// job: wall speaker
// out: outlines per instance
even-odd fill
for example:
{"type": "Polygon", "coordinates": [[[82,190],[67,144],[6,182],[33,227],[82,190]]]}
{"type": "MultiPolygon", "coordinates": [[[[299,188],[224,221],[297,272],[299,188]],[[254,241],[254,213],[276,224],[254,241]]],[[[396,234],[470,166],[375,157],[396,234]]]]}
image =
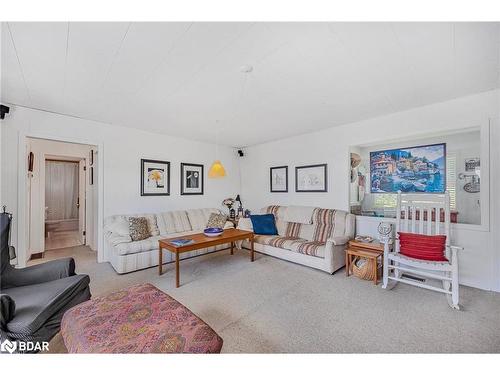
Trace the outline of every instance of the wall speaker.
{"type": "Polygon", "coordinates": [[[10,108],[9,107],[4,105],[0,105],[0,119],[4,119],[5,118],[5,114],[9,113],[10,108]]]}

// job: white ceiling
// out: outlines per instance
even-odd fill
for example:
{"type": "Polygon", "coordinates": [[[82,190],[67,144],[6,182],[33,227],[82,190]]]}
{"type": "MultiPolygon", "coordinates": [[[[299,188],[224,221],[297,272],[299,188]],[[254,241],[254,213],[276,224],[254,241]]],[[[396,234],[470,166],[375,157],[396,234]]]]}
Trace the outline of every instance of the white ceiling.
{"type": "Polygon", "coordinates": [[[373,117],[488,90],[499,87],[500,23],[111,23],[2,23],[1,70],[1,101],[119,125],[211,142],[215,142],[215,129],[219,128],[219,143],[235,146],[250,145],[373,117]],[[239,72],[243,65],[253,65],[253,73],[239,72]]]}

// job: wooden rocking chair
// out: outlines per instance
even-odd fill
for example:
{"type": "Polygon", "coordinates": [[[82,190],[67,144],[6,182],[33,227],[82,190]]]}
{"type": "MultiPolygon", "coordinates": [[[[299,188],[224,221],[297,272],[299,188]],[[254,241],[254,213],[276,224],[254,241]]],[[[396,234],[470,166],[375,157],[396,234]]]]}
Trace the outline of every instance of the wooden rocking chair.
{"type": "Polygon", "coordinates": [[[450,306],[455,309],[459,309],[458,255],[458,251],[463,248],[450,245],[450,207],[448,191],[444,195],[424,194],[402,194],[398,191],[397,204],[396,235],[394,247],[391,251],[388,241],[384,244],[383,277],[383,288],[388,288],[390,282],[390,289],[399,282],[439,292],[445,293],[450,306]],[[400,249],[399,232],[404,232],[428,235],[446,235],[445,254],[447,261],[434,261],[417,259],[401,254],[400,249]],[[442,288],[407,278],[405,275],[442,280],[442,288]]]}

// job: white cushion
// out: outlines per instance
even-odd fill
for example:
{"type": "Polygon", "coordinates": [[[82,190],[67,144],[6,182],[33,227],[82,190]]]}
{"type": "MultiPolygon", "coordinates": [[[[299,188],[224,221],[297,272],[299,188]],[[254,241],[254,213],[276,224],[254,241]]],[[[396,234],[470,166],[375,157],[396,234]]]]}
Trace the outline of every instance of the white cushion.
{"type": "Polygon", "coordinates": [[[275,245],[282,249],[288,250],[310,256],[316,256],[314,257],[324,258],[325,254],[325,245],[322,245],[315,243],[310,242],[304,239],[288,239],[285,237],[276,236],[272,235],[257,235],[253,238],[255,242],[263,245],[271,246],[275,245]]]}
{"type": "Polygon", "coordinates": [[[199,233],[199,231],[195,230],[189,230],[191,231],[186,231],[182,232],[172,233],[164,236],[160,236],[161,239],[166,239],[185,236],[199,233]]]}
{"type": "Polygon", "coordinates": [[[158,236],[160,233],[157,224],[156,214],[146,214],[144,215],[137,215],[137,217],[141,217],[139,216],[145,217],[148,223],[148,229],[152,237],[153,236],[158,236]]]}
{"type": "Polygon", "coordinates": [[[132,242],[130,235],[124,236],[120,236],[119,234],[111,232],[106,232],[105,237],[106,235],[106,240],[113,246],[115,246],[119,244],[124,243],[132,242]]]}
{"type": "Polygon", "coordinates": [[[119,236],[130,236],[129,226],[129,222],[127,216],[123,216],[119,215],[121,216],[115,216],[114,220],[110,220],[107,226],[106,225],[106,230],[119,236]]]}
{"type": "Polygon", "coordinates": [[[268,206],[261,208],[260,212],[261,214],[265,214],[269,212],[270,207],[277,207],[274,214],[276,220],[284,220],[285,215],[286,217],[287,206],[268,206]]]}
{"type": "Polygon", "coordinates": [[[212,213],[220,213],[220,210],[212,208],[204,208],[202,209],[190,209],[186,211],[192,230],[196,230],[201,231],[206,228],[207,223],[209,218],[212,213]]]}
{"type": "Polygon", "coordinates": [[[192,228],[187,215],[185,211],[169,211],[171,212],[158,213],[156,217],[160,235],[164,236],[172,233],[176,233],[181,232],[190,231],[192,228]]]}
{"type": "Polygon", "coordinates": [[[160,234],[157,224],[156,215],[154,214],[134,214],[130,215],[115,215],[108,217],[105,221],[105,230],[116,234],[120,236],[130,236],[129,225],[130,225],[129,220],[130,217],[145,217],[148,223],[148,230],[151,236],[156,236],[160,234]]]}
{"type": "Polygon", "coordinates": [[[294,206],[292,205],[287,207],[283,219],[288,222],[306,224],[312,224],[313,220],[312,218],[315,207],[305,206],[294,206]]]}
{"type": "Polygon", "coordinates": [[[305,239],[309,241],[312,241],[314,237],[314,234],[317,228],[317,223],[309,225],[305,224],[302,224],[300,228],[299,237],[305,239]]]}
{"type": "Polygon", "coordinates": [[[133,241],[126,243],[120,243],[115,246],[116,251],[120,255],[124,255],[145,252],[152,250],[159,249],[158,240],[162,238],[159,235],[154,237],[150,237],[146,239],[139,241],[133,241]]]}

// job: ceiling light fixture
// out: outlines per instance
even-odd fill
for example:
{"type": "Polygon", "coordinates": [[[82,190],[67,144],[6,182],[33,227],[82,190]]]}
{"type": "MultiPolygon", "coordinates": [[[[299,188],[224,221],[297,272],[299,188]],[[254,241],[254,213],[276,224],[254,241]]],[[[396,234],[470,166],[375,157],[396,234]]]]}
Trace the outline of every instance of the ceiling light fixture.
{"type": "Polygon", "coordinates": [[[220,160],[215,160],[211,166],[208,173],[208,177],[211,178],[221,178],[226,176],[226,172],[225,169],[220,160]]]}
{"type": "Polygon", "coordinates": [[[216,121],[216,130],[215,128],[216,134],[216,159],[212,164],[209,170],[208,174],[208,178],[222,178],[226,176],[226,172],[225,169],[220,160],[217,159],[218,153],[218,134],[219,130],[218,121],[216,121]]]}

